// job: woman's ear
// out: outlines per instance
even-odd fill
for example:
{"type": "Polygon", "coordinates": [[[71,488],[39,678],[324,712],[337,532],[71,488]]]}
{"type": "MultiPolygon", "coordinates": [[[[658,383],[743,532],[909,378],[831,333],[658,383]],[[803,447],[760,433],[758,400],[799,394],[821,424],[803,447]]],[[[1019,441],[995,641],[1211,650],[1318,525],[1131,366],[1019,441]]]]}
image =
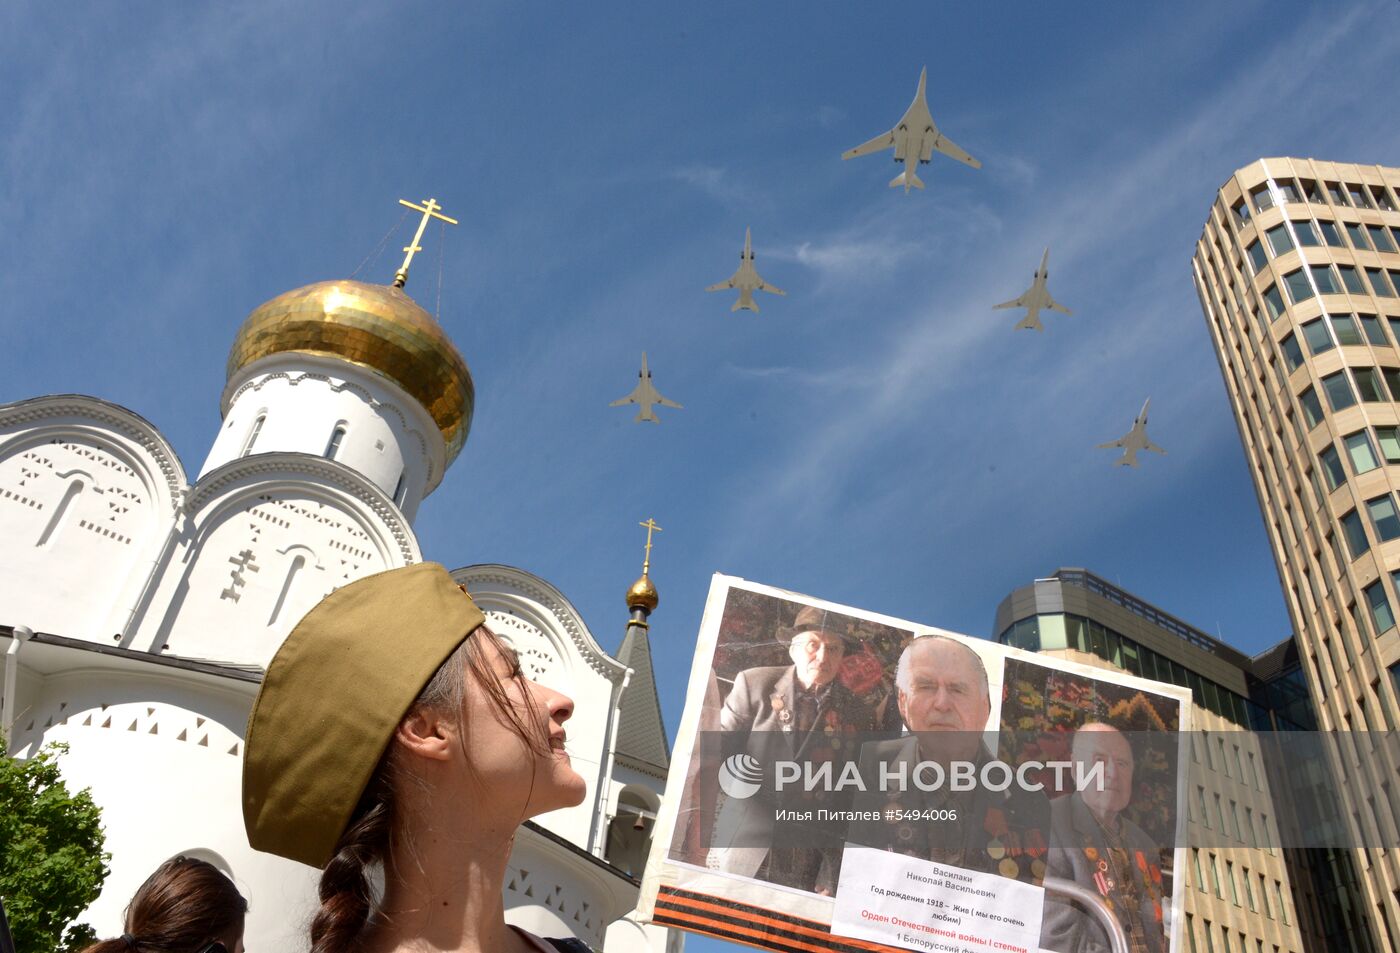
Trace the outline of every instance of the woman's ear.
{"type": "Polygon", "coordinates": [[[453,727],[443,715],[431,708],[419,706],[413,709],[400,722],[395,730],[394,741],[412,754],[432,760],[444,761],[450,759],[453,748],[453,727]]]}

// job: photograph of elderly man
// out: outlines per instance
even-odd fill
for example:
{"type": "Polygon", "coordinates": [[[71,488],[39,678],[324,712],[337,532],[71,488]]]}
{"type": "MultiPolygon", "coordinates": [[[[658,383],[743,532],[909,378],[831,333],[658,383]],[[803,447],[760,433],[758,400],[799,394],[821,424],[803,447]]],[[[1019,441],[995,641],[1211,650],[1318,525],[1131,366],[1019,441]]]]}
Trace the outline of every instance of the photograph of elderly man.
{"type": "MultiPolygon", "coordinates": [[[[791,625],[775,634],[786,649],[789,664],[751,667],[738,672],[719,712],[724,755],[745,751],[766,767],[780,761],[811,763],[831,762],[836,772],[856,758],[859,737],[869,738],[881,728],[874,699],[856,692],[839,676],[857,644],[853,619],[812,606],[802,606],[791,625]]],[[[721,803],[707,864],[715,869],[811,892],[828,893],[835,880],[830,872],[844,832],[835,829],[824,843],[819,829],[809,835],[790,831],[785,843],[774,843],[775,799],[761,794],[750,799],[726,799],[721,803]]],[[[849,805],[850,793],[815,790],[794,795],[805,808],[843,809],[849,805]]]]}
{"type": "MultiPolygon", "coordinates": [[[[1127,737],[1115,727],[1103,722],[1087,722],[1075,730],[1070,751],[1078,773],[1095,766],[1102,766],[1102,782],[1090,780],[1083,788],[1052,801],[1048,876],[1069,879],[1101,895],[1121,925],[1131,953],[1162,953],[1166,947],[1163,911],[1164,897],[1160,866],[1161,846],[1123,813],[1133,796],[1135,755],[1127,737]]],[[[1112,948],[1102,925],[1086,911],[1047,892],[1042,922],[1041,947],[1061,953],[1106,953],[1112,948]]]]}
{"type": "Polygon", "coordinates": [[[923,635],[911,641],[900,656],[896,676],[898,708],[909,734],[902,738],[865,744],[860,755],[860,771],[865,791],[856,795],[853,810],[879,813],[882,820],[854,822],[849,838],[855,844],[889,850],[927,860],[1036,883],[1044,870],[1044,831],[1049,812],[1043,795],[1015,790],[995,791],[979,783],[964,791],[952,790],[948,771],[954,762],[971,762],[978,773],[991,758],[984,735],[991,715],[990,686],[981,656],[962,641],[942,635],[923,635]],[[925,816],[934,810],[945,820],[908,819],[905,815],[913,811],[925,816]],[[881,776],[903,779],[881,789],[881,776]]]}

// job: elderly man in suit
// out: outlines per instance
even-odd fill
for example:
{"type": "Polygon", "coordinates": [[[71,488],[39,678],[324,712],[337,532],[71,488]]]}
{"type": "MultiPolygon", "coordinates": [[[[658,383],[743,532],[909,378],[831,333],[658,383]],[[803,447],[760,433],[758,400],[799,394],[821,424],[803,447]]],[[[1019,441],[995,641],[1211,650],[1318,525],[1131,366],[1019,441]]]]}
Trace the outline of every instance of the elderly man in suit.
{"type": "Polygon", "coordinates": [[[855,797],[854,810],[879,813],[881,820],[854,822],[849,837],[857,845],[883,849],[962,868],[1038,883],[1045,872],[1043,831],[1047,821],[1044,797],[1009,791],[994,791],[978,783],[969,791],[952,791],[950,767],[955,762],[971,762],[978,778],[982,767],[991,758],[983,739],[991,709],[988,675],[980,656],[966,644],[948,636],[928,635],[911,640],[900,657],[896,680],[899,711],[910,734],[902,738],[865,744],[860,755],[860,770],[866,790],[855,797]],[[938,786],[930,762],[943,770],[943,783],[938,786]],[[882,775],[895,780],[880,790],[882,775]],[[929,791],[914,783],[920,775],[929,791]]]}
{"type": "MultiPolygon", "coordinates": [[[[1089,722],[1076,730],[1071,750],[1080,772],[1097,765],[1102,765],[1102,783],[1089,779],[1084,788],[1052,801],[1048,875],[1075,881],[1101,895],[1117,917],[1132,953],[1164,953],[1166,944],[1163,910],[1164,896],[1159,862],[1162,851],[1142,829],[1121,814],[1131,801],[1135,760],[1131,745],[1120,731],[1107,723],[1089,722]]],[[[1061,953],[1108,953],[1112,948],[1102,925],[1087,912],[1047,892],[1042,921],[1041,947],[1061,953]]]]}
{"type": "MultiPolygon", "coordinates": [[[[775,761],[830,762],[837,777],[845,763],[855,760],[858,734],[877,730],[876,713],[868,701],[852,692],[838,677],[852,639],[850,620],[808,605],[799,610],[792,628],[778,637],[787,643],[790,665],[749,668],[739,673],[719,715],[727,753],[747,751],[770,773],[775,761]]],[[[707,864],[714,869],[810,891],[828,892],[829,877],[821,872],[832,863],[831,846],[820,846],[820,829],[813,841],[775,845],[773,841],[776,800],[765,792],[750,799],[726,799],[720,806],[707,864]]],[[[806,801],[784,800],[788,807],[842,809],[848,804],[848,795],[817,790],[805,795],[806,801]]],[[[832,842],[839,845],[841,831],[834,831],[832,842]]],[[[789,830],[788,841],[799,839],[789,830]]]]}

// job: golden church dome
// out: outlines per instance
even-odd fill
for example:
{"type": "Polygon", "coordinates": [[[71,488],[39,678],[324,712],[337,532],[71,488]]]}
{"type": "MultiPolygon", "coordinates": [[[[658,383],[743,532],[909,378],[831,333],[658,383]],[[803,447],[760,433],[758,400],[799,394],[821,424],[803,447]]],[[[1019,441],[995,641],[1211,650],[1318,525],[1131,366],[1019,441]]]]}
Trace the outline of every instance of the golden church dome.
{"type": "Polygon", "coordinates": [[[628,609],[644,608],[648,613],[655,610],[659,602],[659,594],[648,576],[644,574],[628,589],[626,597],[628,609]]]}
{"type": "Polygon", "coordinates": [[[319,282],[281,294],[254,310],[239,329],[228,358],[227,373],[230,378],[246,365],[273,354],[300,353],[334,357],[365,367],[387,377],[417,400],[435,420],[446,443],[446,464],[450,464],[465,443],[474,408],[474,385],[467,365],[439,324],[400,288],[348,280],[319,282]]]}

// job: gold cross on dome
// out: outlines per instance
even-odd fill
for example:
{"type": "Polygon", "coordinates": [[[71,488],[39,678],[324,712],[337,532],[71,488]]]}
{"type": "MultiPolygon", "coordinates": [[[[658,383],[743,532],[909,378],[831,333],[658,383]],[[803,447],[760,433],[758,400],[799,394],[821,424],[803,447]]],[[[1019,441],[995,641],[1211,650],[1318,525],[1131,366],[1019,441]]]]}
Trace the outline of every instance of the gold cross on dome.
{"type": "Polygon", "coordinates": [[[430,218],[436,218],[453,225],[459,224],[457,220],[439,213],[441,207],[434,198],[430,198],[421,205],[416,205],[406,200],[400,199],[398,203],[423,214],[412,243],[404,248],[406,256],[393,281],[393,287],[403,288],[406,283],[411,262],[414,254],[422,250],[420,242],[430,218]]]}
{"type": "Polygon", "coordinates": [[[652,535],[653,531],[662,531],[661,527],[655,523],[653,519],[649,517],[647,521],[638,524],[647,529],[647,541],[645,547],[645,552],[643,572],[643,576],[648,575],[649,569],[650,553],[653,545],[652,540],[652,535]]]}

